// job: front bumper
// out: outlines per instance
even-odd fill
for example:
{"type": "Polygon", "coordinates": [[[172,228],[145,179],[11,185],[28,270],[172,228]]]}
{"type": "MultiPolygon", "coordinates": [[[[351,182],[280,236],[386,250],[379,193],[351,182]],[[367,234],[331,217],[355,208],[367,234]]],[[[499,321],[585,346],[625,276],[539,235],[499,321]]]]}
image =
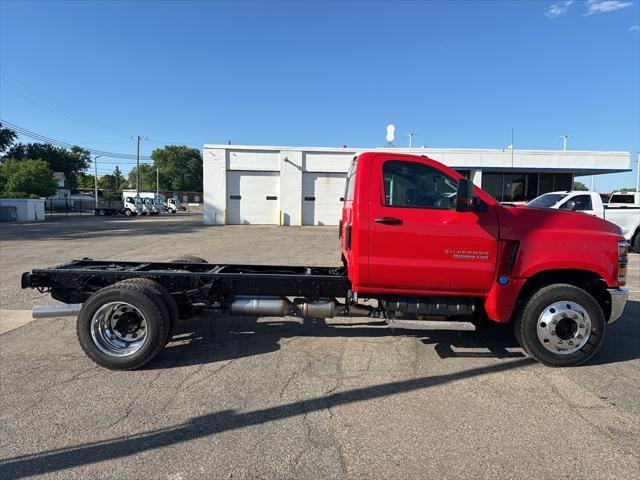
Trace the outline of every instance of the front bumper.
{"type": "Polygon", "coordinates": [[[607,322],[608,323],[612,323],[619,319],[622,315],[629,296],[629,289],[622,287],[618,287],[620,288],[608,289],[611,299],[611,313],[607,322]]]}

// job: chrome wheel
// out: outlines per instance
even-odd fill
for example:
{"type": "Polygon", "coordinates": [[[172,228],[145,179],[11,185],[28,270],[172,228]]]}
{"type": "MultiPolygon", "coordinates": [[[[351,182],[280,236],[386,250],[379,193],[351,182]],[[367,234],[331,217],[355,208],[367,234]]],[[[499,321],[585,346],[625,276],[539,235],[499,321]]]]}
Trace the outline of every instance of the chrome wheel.
{"type": "Polygon", "coordinates": [[[145,344],[147,337],[147,322],[144,316],[135,306],[125,302],[110,302],[98,309],[92,318],[91,327],[91,335],[94,343],[104,354],[121,357],[130,355],[138,351],[145,344]]]}
{"type": "Polygon", "coordinates": [[[542,346],[552,353],[564,355],[575,353],[585,345],[589,339],[591,331],[591,320],[585,309],[577,303],[569,301],[559,301],[545,308],[539,316],[537,324],[537,336],[542,346]]]}

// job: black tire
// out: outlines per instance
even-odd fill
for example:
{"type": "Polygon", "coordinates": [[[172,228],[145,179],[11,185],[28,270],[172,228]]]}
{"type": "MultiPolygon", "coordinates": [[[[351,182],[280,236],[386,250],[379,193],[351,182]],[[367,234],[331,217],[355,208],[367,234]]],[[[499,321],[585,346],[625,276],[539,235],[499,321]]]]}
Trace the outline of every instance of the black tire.
{"type": "Polygon", "coordinates": [[[105,216],[106,214],[106,210],[102,209],[99,209],[98,211],[98,215],[101,216],[105,216]]]}
{"type": "Polygon", "coordinates": [[[133,216],[133,212],[129,209],[127,207],[124,212],[125,216],[129,217],[133,216]]]}
{"type": "Polygon", "coordinates": [[[635,234],[635,238],[633,240],[632,248],[635,253],[640,253],[640,232],[638,232],[635,234]]]}
{"type": "MultiPolygon", "coordinates": [[[[605,328],[606,323],[602,309],[594,297],[584,290],[569,284],[554,284],[542,288],[530,296],[516,315],[514,326],[514,335],[527,354],[539,362],[552,367],[565,367],[581,365],[593,357],[597,352],[604,338],[605,328]],[[591,325],[587,342],[580,349],[572,353],[555,353],[546,348],[538,334],[538,323],[544,311],[554,304],[568,302],[577,304],[588,315],[591,325]]],[[[548,339],[543,341],[548,344],[548,339]]]]}
{"type": "Polygon", "coordinates": [[[185,255],[171,261],[171,263],[208,263],[206,260],[200,257],[196,256],[189,255],[185,255]]]}
{"type": "Polygon", "coordinates": [[[180,313],[178,305],[168,289],[158,282],[148,278],[131,278],[118,283],[122,285],[131,285],[149,289],[159,296],[164,303],[168,311],[171,322],[167,337],[165,341],[165,345],[171,340],[177,322],[179,321],[180,313]]]}
{"type": "Polygon", "coordinates": [[[84,303],[77,321],[77,337],[82,348],[89,358],[99,365],[112,370],[133,370],[141,367],[153,359],[162,349],[165,345],[171,323],[170,315],[161,297],[148,287],[128,284],[124,281],[104,288],[95,293],[84,303]],[[142,315],[146,321],[145,338],[139,349],[132,353],[120,356],[107,353],[97,345],[92,334],[92,323],[94,316],[102,307],[111,302],[124,302],[136,308],[142,315]]]}

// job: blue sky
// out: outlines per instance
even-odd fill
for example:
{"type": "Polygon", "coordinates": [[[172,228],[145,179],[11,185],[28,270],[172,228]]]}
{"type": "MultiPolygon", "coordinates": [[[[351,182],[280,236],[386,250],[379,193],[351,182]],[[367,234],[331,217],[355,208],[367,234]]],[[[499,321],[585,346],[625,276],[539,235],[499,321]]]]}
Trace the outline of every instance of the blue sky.
{"type": "MultiPolygon", "coordinates": [[[[383,144],[386,123],[395,122],[399,133],[415,132],[414,145],[491,148],[508,146],[514,126],[516,148],[561,149],[560,134],[570,134],[569,149],[621,150],[635,153],[640,147],[640,9],[638,0],[545,1],[375,2],[78,2],[37,2],[2,0],[0,4],[0,117],[19,126],[56,139],[109,151],[136,153],[130,135],[144,135],[142,154],[166,143],[183,143],[200,148],[205,143],[288,145],[377,147],[383,144]]],[[[603,191],[635,184],[635,172],[598,178],[597,189],[603,191]]],[[[132,165],[102,158],[101,174],[118,163],[125,172],[132,165]]],[[[395,143],[405,145],[405,136],[395,143]]]]}

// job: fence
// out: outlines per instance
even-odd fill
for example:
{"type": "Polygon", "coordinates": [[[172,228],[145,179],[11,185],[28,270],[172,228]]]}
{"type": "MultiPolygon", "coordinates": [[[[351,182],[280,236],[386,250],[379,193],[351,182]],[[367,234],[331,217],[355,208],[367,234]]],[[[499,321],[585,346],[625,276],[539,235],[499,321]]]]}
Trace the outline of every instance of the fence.
{"type": "MultiPolygon", "coordinates": [[[[54,216],[92,215],[95,214],[95,200],[84,200],[63,198],[61,199],[47,199],[45,202],[45,215],[54,216]]],[[[100,199],[99,206],[105,209],[121,209],[121,202],[118,200],[109,201],[100,199]]]]}

